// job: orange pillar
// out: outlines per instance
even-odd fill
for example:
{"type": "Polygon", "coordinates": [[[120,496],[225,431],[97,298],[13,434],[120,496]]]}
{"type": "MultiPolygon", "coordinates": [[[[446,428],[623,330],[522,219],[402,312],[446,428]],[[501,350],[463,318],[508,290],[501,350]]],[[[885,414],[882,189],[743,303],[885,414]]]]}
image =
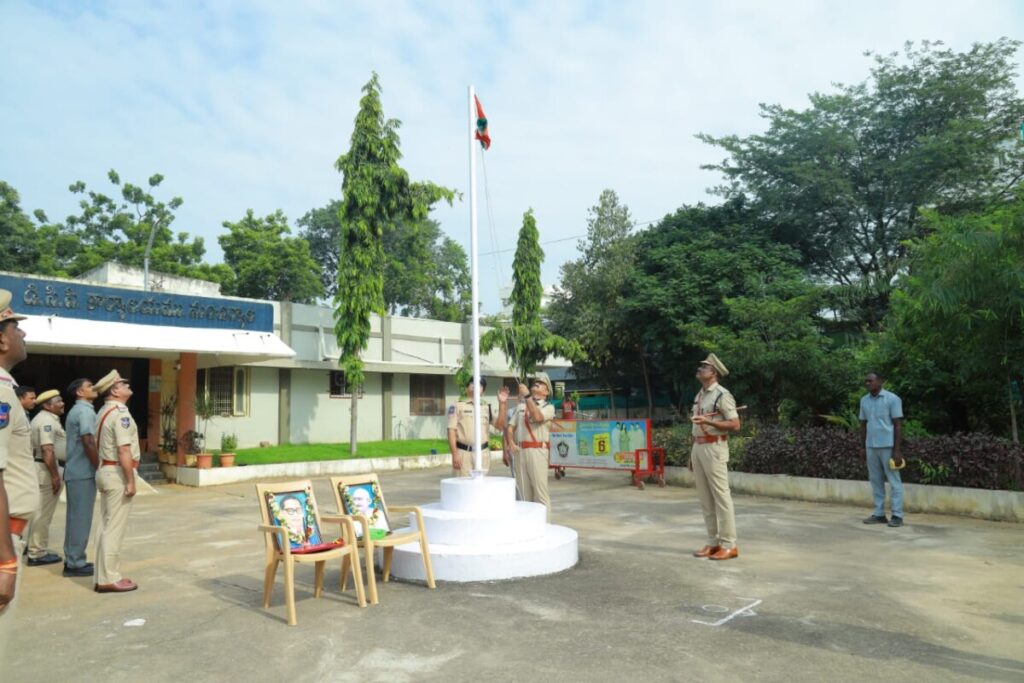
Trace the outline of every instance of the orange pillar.
{"type": "Polygon", "coordinates": [[[150,359],[149,363],[148,400],[147,398],[148,408],[147,443],[146,452],[158,452],[162,438],[160,421],[161,397],[160,385],[162,372],[162,361],[158,359],[150,359]]]}
{"type": "Polygon", "coordinates": [[[180,353],[177,381],[176,424],[178,438],[177,457],[178,465],[184,465],[185,459],[185,443],[183,437],[185,433],[195,429],[195,423],[194,402],[196,397],[197,383],[197,355],[193,353],[180,353]]]}

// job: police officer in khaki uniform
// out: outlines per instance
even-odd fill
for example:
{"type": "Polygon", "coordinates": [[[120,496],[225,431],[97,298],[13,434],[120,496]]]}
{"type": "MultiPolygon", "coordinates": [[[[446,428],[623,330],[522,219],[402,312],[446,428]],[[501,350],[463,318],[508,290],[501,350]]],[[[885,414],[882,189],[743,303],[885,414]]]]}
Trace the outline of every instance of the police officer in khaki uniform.
{"type": "Polygon", "coordinates": [[[708,538],[706,545],[694,553],[695,557],[706,557],[713,560],[726,560],[738,557],[734,511],[729,485],[727,464],[729,458],[728,433],[740,430],[740,422],[734,398],[730,392],[718,384],[718,380],[729,373],[725,366],[713,352],[698,367],[696,376],[703,386],[695,399],[692,417],[694,443],[691,450],[690,468],[693,472],[706,526],[708,538]]]}
{"type": "Polygon", "coordinates": [[[507,434],[515,445],[515,464],[514,471],[518,492],[523,501],[543,503],[547,508],[550,515],[550,498],[548,490],[549,438],[551,423],[555,414],[555,406],[547,401],[552,392],[550,380],[545,373],[539,373],[528,388],[524,383],[519,386],[519,404],[507,434]]]}
{"type": "Polygon", "coordinates": [[[62,561],[60,556],[48,550],[50,524],[58,501],[61,488],[61,477],[59,468],[66,460],[66,436],[59,417],[64,413],[64,403],[58,390],[50,389],[38,395],[34,405],[40,410],[31,421],[31,443],[36,464],[40,498],[40,508],[31,525],[28,549],[28,566],[35,566],[52,564],[62,561]]]}
{"type": "MultiPolygon", "coordinates": [[[[448,408],[448,439],[453,468],[462,476],[471,476],[471,472],[474,468],[474,459],[473,382],[471,378],[465,389],[467,399],[458,401],[448,408]]],[[[491,405],[482,400],[487,385],[486,378],[480,377],[481,409],[480,423],[481,453],[481,468],[486,474],[490,465],[490,452],[488,442],[492,428],[499,431],[504,429],[506,422],[505,417],[509,393],[508,388],[503,386],[498,392],[499,406],[496,420],[491,405]]]]}
{"type": "Polygon", "coordinates": [[[126,404],[133,393],[127,379],[123,379],[115,369],[95,383],[96,390],[105,402],[98,414],[97,435],[100,465],[96,473],[97,492],[100,498],[101,524],[97,546],[96,577],[95,591],[99,593],[129,592],[138,589],[137,583],[120,575],[120,552],[132,503],[136,493],[135,473],[140,457],[140,451],[137,426],[126,404]]]}
{"type": "Polygon", "coordinates": [[[39,497],[35,467],[32,457],[29,419],[15,392],[16,383],[9,371],[28,357],[24,330],[20,329],[18,322],[27,319],[11,310],[12,292],[0,289],[0,671],[7,671],[6,650],[12,631],[22,565],[20,560],[24,546],[24,535],[29,522],[38,508],[39,497]]]}

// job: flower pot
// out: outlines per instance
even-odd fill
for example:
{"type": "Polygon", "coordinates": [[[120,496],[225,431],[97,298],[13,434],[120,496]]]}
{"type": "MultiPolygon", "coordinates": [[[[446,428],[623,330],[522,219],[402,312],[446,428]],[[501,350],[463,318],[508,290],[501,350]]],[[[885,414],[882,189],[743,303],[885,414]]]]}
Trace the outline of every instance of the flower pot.
{"type": "Polygon", "coordinates": [[[213,457],[212,453],[202,453],[195,456],[196,460],[196,465],[198,469],[208,469],[212,468],[213,461],[213,457]]]}
{"type": "Polygon", "coordinates": [[[233,467],[235,464],[235,453],[221,453],[219,457],[219,463],[221,467],[233,467]]]}
{"type": "Polygon", "coordinates": [[[174,463],[176,459],[175,455],[162,450],[158,452],[158,459],[160,463],[174,463]]]}
{"type": "Polygon", "coordinates": [[[196,467],[196,460],[197,456],[190,454],[186,454],[177,456],[177,465],[180,467],[196,467]]]}

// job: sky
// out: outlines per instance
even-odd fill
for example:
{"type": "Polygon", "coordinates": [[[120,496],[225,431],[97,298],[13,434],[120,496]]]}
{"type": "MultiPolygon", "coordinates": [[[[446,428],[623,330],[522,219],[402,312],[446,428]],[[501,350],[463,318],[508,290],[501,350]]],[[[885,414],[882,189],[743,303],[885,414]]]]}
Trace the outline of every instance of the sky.
{"type": "Polygon", "coordinates": [[[362,88],[376,70],[382,85],[385,116],[399,120],[404,165],[413,180],[430,180],[462,192],[463,201],[433,211],[446,234],[470,249],[467,85],[473,84],[487,112],[493,143],[478,172],[480,292],[484,313],[499,311],[499,289],[510,282],[514,245],[524,211],[534,208],[546,257],[541,274],[546,286],[558,283],[560,265],[577,257],[577,243],[602,190],[614,189],[642,229],[685,204],[718,201],[709,191],[720,178],[699,166],[720,161],[724,153],[697,140],[696,133],[749,135],[765,130],[758,103],[805,108],[808,94],[867,79],[871,61],[864,51],[898,52],[906,41],[939,40],[957,51],[1004,36],[1024,36],[1024,4],[1016,0],[812,2],[808,0],[707,2],[581,2],[550,0],[531,2],[329,2],[31,2],[0,0],[0,178],[18,189],[26,212],[41,208],[55,221],[75,212],[78,198],[66,190],[76,180],[111,195],[106,171],[116,168],[124,181],[142,184],[155,172],[166,176],[157,198],[183,197],[173,229],[204,237],[209,262],[222,260],[216,237],[250,208],[262,216],[283,209],[292,226],[304,213],[340,197],[341,178],[333,164],[347,150],[362,88]]]}

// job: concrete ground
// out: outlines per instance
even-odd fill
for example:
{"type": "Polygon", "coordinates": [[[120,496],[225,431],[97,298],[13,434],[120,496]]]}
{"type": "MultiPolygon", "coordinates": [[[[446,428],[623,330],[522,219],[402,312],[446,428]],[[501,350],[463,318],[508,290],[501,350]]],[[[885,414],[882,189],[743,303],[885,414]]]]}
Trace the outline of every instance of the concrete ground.
{"type": "MultiPolygon", "coordinates": [[[[440,584],[435,591],[404,582],[380,585],[381,604],[359,610],[352,591],[337,592],[338,567],[329,568],[324,598],[312,598],[312,567],[297,569],[298,627],[287,627],[280,573],[270,610],[261,609],[263,539],[255,532],[258,512],[252,483],[198,490],[170,485],[136,501],[123,553],[124,573],[141,584],[140,591],[118,595],[96,595],[90,580],[61,578],[60,565],[27,569],[12,648],[14,681],[435,681],[865,681],[1024,680],[1024,527],[948,516],[910,516],[902,530],[860,524],[870,510],[739,496],[736,500],[741,558],[717,563],[689,556],[705,539],[695,490],[673,487],[640,491],[626,485],[626,474],[572,470],[564,481],[552,481],[554,522],[575,528],[580,534],[580,564],[555,576],[500,583],[440,584]]],[[[438,498],[438,482],[449,470],[383,473],[383,491],[392,504],[426,503],[438,498]]],[[[54,518],[51,547],[62,546],[64,505],[54,518]]],[[[322,505],[333,500],[323,480],[315,488],[322,505]]]]}

